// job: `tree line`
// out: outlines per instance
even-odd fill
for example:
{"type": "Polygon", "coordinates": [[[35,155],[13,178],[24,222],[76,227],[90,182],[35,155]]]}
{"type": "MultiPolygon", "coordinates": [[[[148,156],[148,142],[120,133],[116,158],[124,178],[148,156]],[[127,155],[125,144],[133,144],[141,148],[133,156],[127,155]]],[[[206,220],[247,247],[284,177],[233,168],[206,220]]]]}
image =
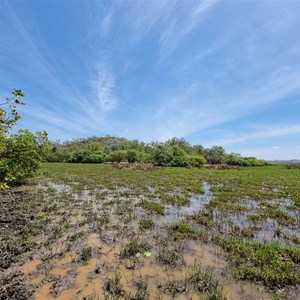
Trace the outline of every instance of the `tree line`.
{"type": "Polygon", "coordinates": [[[163,142],[155,142],[146,143],[135,139],[133,140],[111,136],[93,137],[64,142],[51,142],[52,148],[45,160],[51,162],[85,163],[122,162],[136,163],[134,162],[150,163],[159,166],[190,167],[200,167],[206,164],[225,164],[239,166],[261,166],[268,165],[268,162],[251,157],[244,157],[235,153],[226,154],[225,149],[220,146],[213,146],[209,148],[204,148],[201,144],[192,145],[184,139],[175,137],[163,142]]]}

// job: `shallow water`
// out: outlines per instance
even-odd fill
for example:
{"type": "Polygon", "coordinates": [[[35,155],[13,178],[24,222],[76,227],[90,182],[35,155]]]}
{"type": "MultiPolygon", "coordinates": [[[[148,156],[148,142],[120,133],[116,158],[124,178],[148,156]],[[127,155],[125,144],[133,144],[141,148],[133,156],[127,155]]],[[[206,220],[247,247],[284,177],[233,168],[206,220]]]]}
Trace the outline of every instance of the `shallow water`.
{"type": "MultiPolygon", "coordinates": [[[[27,262],[21,267],[22,272],[28,275],[28,281],[37,289],[33,299],[39,300],[62,299],[104,299],[104,287],[107,280],[118,273],[121,277],[120,285],[127,293],[136,294],[136,282],[141,281],[147,283],[149,299],[174,299],[164,292],[164,287],[171,281],[184,282],[187,272],[187,266],[192,266],[195,262],[200,264],[203,270],[210,269],[223,286],[229,300],[271,299],[270,295],[260,286],[243,281],[237,281],[232,279],[229,266],[221,249],[213,245],[194,240],[184,242],[183,252],[185,265],[177,268],[166,267],[157,261],[158,251],[156,236],[168,238],[166,229],[167,225],[183,220],[187,217],[205,210],[207,205],[214,197],[209,183],[203,182],[202,188],[204,195],[191,195],[189,205],[183,206],[165,205],[164,216],[152,215],[139,207],[134,206],[142,199],[153,199],[160,202],[155,196],[158,188],[148,187],[145,195],[134,194],[129,188],[123,187],[110,190],[99,187],[92,189],[85,188],[73,190],[71,186],[60,184],[47,184],[45,192],[49,187],[57,192],[58,196],[65,194],[72,200],[70,206],[75,208],[68,216],[70,228],[65,229],[72,233],[84,231],[85,235],[68,249],[65,244],[67,239],[62,238],[56,241],[56,245],[51,246],[52,259],[45,261],[38,259],[27,262]],[[152,246],[152,255],[148,257],[141,256],[137,259],[120,259],[120,252],[123,246],[136,236],[147,240],[152,246]],[[138,221],[151,215],[156,225],[154,229],[144,232],[140,231],[138,221]],[[92,257],[86,265],[79,258],[82,248],[88,246],[92,248],[92,257]],[[97,223],[97,218],[108,215],[108,223],[97,223]],[[53,292],[53,286],[63,286],[62,290],[55,296],[53,292]]],[[[247,210],[239,212],[224,212],[217,209],[213,210],[213,219],[216,233],[230,234],[232,227],[237,226],[242,230],[255,225],[259,228],[254,234],[254,240],[261,241],[267,241],[282,240],[275,234],[278,228],[290,235],[298,233],[293,229],[279,225],[269,217],[266,221],[252,222],[250,217],[258,213],[260,202],[247,198],[240,203],[247,210]]],[[[292,212],[293,201],[288,198],[277,203],[281,209],[292,212]]],[[[193,295],[192,290],[177,295],[175,299],[203,299],[198,295],[193,295]]]]}
{"type": "Polygon", "coordinates": [[[156,224],[161,226],[174,223],[184,219],[186,216],[190,216],[203,210],[206,204],[207,204],[213,199],[213,195],[210,189],[210,183],[204,182],[202,187],[204,192],[204,195],[192,195],[190,198],[190,206],[183,206],[165,205],[165,214],[162,216],[155,216],[154,219],[156,224]]]}
{"type": "MultiPolygon", "coordinates": [[[[178,269],[168,268],[168,269],[156,262],[156,253],[154,252],[151,257],[140,256],[139,263],[135,269],[128,269],[127,265],[128,260],[120,261],[118,254],[120,253],[120,245],[109,246],[102,242],[98,234],[94,233],[87,237],[86,243],[96,249],[100,249],[100,255],[93,257],[87,265],[80,265],[72,263],[72,253],[66,253],[64,257],[53,264],[53,269],[50,274],[59,274],[59,281],[68,276],[68,271],[73,270],[77,275],[74,284],[63,291],[55,298],[51,293],[51,288],[54,283],[42,283],[40,287],[34,295],[34,300],[46,300],[61,299],[65,300],[82,299],[85,297],[92,297],[89,299],[104,299],[103,293],[104,285],[108,277],[112,277],[116,272],[121,276],[120,285],[127,293],[135,294],[136,290],[135,282],[140,281],[147,282],[147,288],[149,295],[149,299],[161,299],[157,296],[163,294],[163,299],[174,299],[170,296],[161,292],[163,286],[171,281],[183,281],[187,273],[186,267],[182,267],[178,269]]],[[[228,265],[221,250],[216,247],[196,241],[190,241],[185,245],[184,256],[186,265],[192,266],[196,262],[201,264],[202,268],[211,270],[224,286],[224,289],[229,300],[256,299],[271,299],[269,295],[260,288],[251,283],[241,282],[230,279],[228,271],[228,265]]],[[[177,295],[175,299],[191,299],[192,292],[190,289],[187,293],[177,295]]],[[[192,299],[203,299],[198,296],[192,299]]]]}

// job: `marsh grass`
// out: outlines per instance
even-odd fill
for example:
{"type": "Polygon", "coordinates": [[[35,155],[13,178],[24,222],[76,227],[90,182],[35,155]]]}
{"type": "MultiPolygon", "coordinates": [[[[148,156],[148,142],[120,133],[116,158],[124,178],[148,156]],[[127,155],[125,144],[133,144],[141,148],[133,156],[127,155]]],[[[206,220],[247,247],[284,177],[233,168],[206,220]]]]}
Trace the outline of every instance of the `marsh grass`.
{"type": "Polygon", "coordinates": [[[136,256],[137,253],[142,253],[151,249],[151,246],[145,240],[138,238],[134,238],[126,244],[122,249],[120,254],[120,258],[122,259],[124,258],[128,258],[136,256]]]}
{"type": "MultiPolygon", "coordinates": [[[[135,265],[135,254],[152,249],[154,262],[160,267],[174,272],[185,266],[184,245],[192,239],[199,239],[221,245],[226,252],[231,263],[231,269],[237,278],[265,284],[269,289],[278,290],[299,284],[299,245],[300,177],[299,170],[289,169],[279,166],[256,168],[244,168],[240,170],[161,168],[149,172],[113,169],[110,165],[60,164],[43,164],[39,175],[31,181],[30,190],[24,201],[15,207],[33,216],[29,221],[18,228],[17,234],[11,237],[7,244],[13,253],[17,254],[22,243],[26,252],[34,248],[36,238],[42,241],[41,245],[46,247],[49,253],[45,257],[56,255],[53,249],[65,241],[68,245],[64,248],[79,253],[79,261],[88,262],[93,254],[91,248],[80,246],[82,238],[92,232],[97,232],[106,245],[123,245],[120,252],[120,264],[125,265],[127,260],[131,260],[135,265]],[[213,197],[199,210],[188,215],[184,214],[192,196],[200,199],[204,192],[204,182],[209,183],[213,197]],[[265,225],[272,226],[269,231],[275,234],[267,240],[257,240],[257,232],[264,229],[265,225]],[[166,217],[171,219],[170,226],[157,221],[166,217]],[[172,211],[177,219],[172,221],[172,211]],[[147,244],[146,240],[151,242],[152,248],[147,244]],[[246,224],[242,224],[239,218],[246,224]]],[[[208,299],[226,299],[220,283],[207,271],[195,265],[184,278],[169,281],[170,294],[187,293],[192,289],[208,299]],[[187,291],[180,288],[183,281],[187,291]]],[[[114,274],[104,285],[104,299],[148,299],[144,286],[128,295],[120,284],[120,275],[114,274]]],[[[2,256],[0,265],[9,266],[2,256]]]]}
{"type": "Polygon", "coordinates": [[[107,300],[115,300],[119,299],[125,295],[126,294],[124,290],[122,289],[120,285],[121,275],[119,274],[114,274],[112,277],[108,278],[108,279],[104,287],[104,299],[107,300]]]}
{"type": "Polygon", "coordinates": [[[300,249],[287,245],[282,245],[277,243],[265,244],[241,240],[223,240],[219,243],[227,252],[229,257],[235,268],[235,274],[237,278],[252,280],[256,282],[261,282],[270,287],[271,289],[280,288],[290,285],[300,283],[300,270],[299,266],[300,262],[300,249]]]}
{"type": "Polygon", "coordinates": [[[88,262],[92,257],[92,248],[91,246],[87,246],[82,249],[80,257],[81,261],[85,262],[83,263],[88,263],[88,262]]]}
{"type": "Polygon", "coordinates": [[[227,300],[227,298],[224,292],[222,287],[217,279],[215,279],[211,271],[205,270],[203,270],[199,264],[194,263],[194,265],[188,268],[187,275],[187,281],[194,291],[201,294],[205,294],[207,300],[227,300]]]}
{"type": "Polygon", "coordinates": [[[155,222],[154,222],[153,218],[149,217],[148,218],[142,219],[139,221],[139,227],[142,231],[150,229],[154,227],[155,226],[155,222]]]}
{"type": "Polygon", "coordinates": [[[180,267],[184,266],[185,264],[183,253],[183,245],[180,243],[170,240],[165,240],[165,239],[159,241],[159,245],[158,249],[157,260],[158,262],[163,264],[164,265],[169,266],[173,268],[180,267]]]}
{"type": "Polygon", "coordinates": [[[201,238],[199,237],[203,238],[205,237],[205,233],[204,231],[200,229],[195,227],[189,223],[184,221],[180,221],[178,222],[173,224],[169,226],[169,232],[175,236],[177,238],[194,238],[192,239],[201,238]]]}
{"type": "Polygon", "coordinates": [[[153,201],[145,200],[143,200],[139,202],[138,205],[139,206],[144,209],[150,212],[151,213],[159,214],[160,215],[164,215],[164,209],[165,209],[164,205],[161,204],[153,201]]]}

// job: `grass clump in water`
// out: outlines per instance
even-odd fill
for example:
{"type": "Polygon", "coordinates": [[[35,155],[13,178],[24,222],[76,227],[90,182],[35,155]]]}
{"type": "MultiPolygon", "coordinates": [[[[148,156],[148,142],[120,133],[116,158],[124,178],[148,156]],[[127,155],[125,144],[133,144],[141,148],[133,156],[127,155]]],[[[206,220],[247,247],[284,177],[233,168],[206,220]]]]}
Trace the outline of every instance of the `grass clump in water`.
{"type": "Polygon", "coordinates": [[[136,256],[137,253],[141,253],[145,251],[147,251],[151,249],[150,245],[144,240],[142,240],[138,238],[133,238],[129,243],[125,245],[121,251],[120,256],[121,259],[128,258],[135,256],[136,256]]]}
{"type": "Polygon", "coordinates": [[[83,248],[81,254],[81,260],[85,262],[86,264],[92,257],[92,250],[91,246],[86,246],[88,247],[83,248]]]}
{"type": "Polygon", "coordinates": [[[142,200],[138,205],[144,209],[150,212],[162,215],[164,215],[164,205],[160,204],[156,202],[146,200],[142,200]]]}
{"type": "Polygon", "coordinates": [[[183,248],[181,245],[174,242],[162,240],[158,249],[157,261],[163,264],[174,268],[179,267],[185,265],[183,253],[183,248]]]}
{"type": "Polygon", "coordinates": [[[180,238],[195,238],[204,237],[205,233],[205,232],[197,228],[196,228],[189,223],[184,221],[180,221],[171,225],[170,225],[169,229],[170,231],[175,237],[180,238]]]}
{"type": "Polygon", "coordinates": [[[122,290],[120,285],[121,275],[115,274],[113,277],[109,278],[108,279],[108,280],[104,287],[104,299],[107,300],[112,300],[119,299],[125,295],[125,291],[123,289],[122,290]]]}
{"type": "Polygon", "coordinates": [[[281,245],[277,243],[268,244],[246,241],[224,240],[219,243],[227,251],[230,259],[235,267],[235,274],[238,278],[250,280],[257,282],[261,282],[273,289],[276,288],[281,288],[286,286],[300,283],[300,270],[299,266],[300,262],[300,249],[294,248],[288,245],[281,245]]]}
{"type": "Polygon", "coordinates": [[[218,280],[214,278],[211,272],[206,270],[202,270],[202,269],[199,265],[195,264],[193,266],[189,268],[187,277],[187,281],[194,291],[198,293],[205,294],[207,300],[227,300],[227,298],[224,293],[223,291],[223,287],[220,285],[218,280]]]}
{"type": "Polygon", "coordinates": [[[148,218],[140,220],[139,224],[139,228],[142,230],[145,230],[153,228],[155,224],[153,219],[150,217],[148,217],[148,218]]]}

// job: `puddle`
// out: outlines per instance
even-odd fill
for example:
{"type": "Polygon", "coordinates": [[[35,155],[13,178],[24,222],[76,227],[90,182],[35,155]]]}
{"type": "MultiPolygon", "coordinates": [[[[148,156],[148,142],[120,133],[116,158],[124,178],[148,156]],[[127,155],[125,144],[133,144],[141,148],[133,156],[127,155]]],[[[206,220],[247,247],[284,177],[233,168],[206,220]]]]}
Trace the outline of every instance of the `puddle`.
{"type": "Polygon", "coordinates": [[[69,185],[65,184],[61,184],[50,182],[48,182],[48,188],[50,188],[54,190],[58,193],[67,192],[67,193],[71,192],[71,187],[69,185]]]}
{"type": "Polygon", "coordinates": [[[181,206],[181,207],[170,205],[165,205],[165,214],[162,216],[158,216],[154,217],[154,220],[157,225],[165,225],[174,223],[183,220],[187,216],[192,215],[204,209],[205,205],[209,203],[213,199],[213,194],[210,190],[211,185],[205,181],[202,186],[204,193],[203,195],[194,195],[190,197],[190,206],[181,206]]]}
{"type": "Polygon", "coordinates": [[[43,262],[40,260],[32,260],[25,263],[25,264],[21,266],[20,270],[26,275],[27,275],[36,271],[37,270],[37,266],[43,262]]]}
{"type": "Polygon", "coordinates": [[[246,208],[251,209],[257,209],[259,206],[259,202],[255,200],[248,198],[247,198],[243,200],[243,202],[246,207],[246,208]]]}

